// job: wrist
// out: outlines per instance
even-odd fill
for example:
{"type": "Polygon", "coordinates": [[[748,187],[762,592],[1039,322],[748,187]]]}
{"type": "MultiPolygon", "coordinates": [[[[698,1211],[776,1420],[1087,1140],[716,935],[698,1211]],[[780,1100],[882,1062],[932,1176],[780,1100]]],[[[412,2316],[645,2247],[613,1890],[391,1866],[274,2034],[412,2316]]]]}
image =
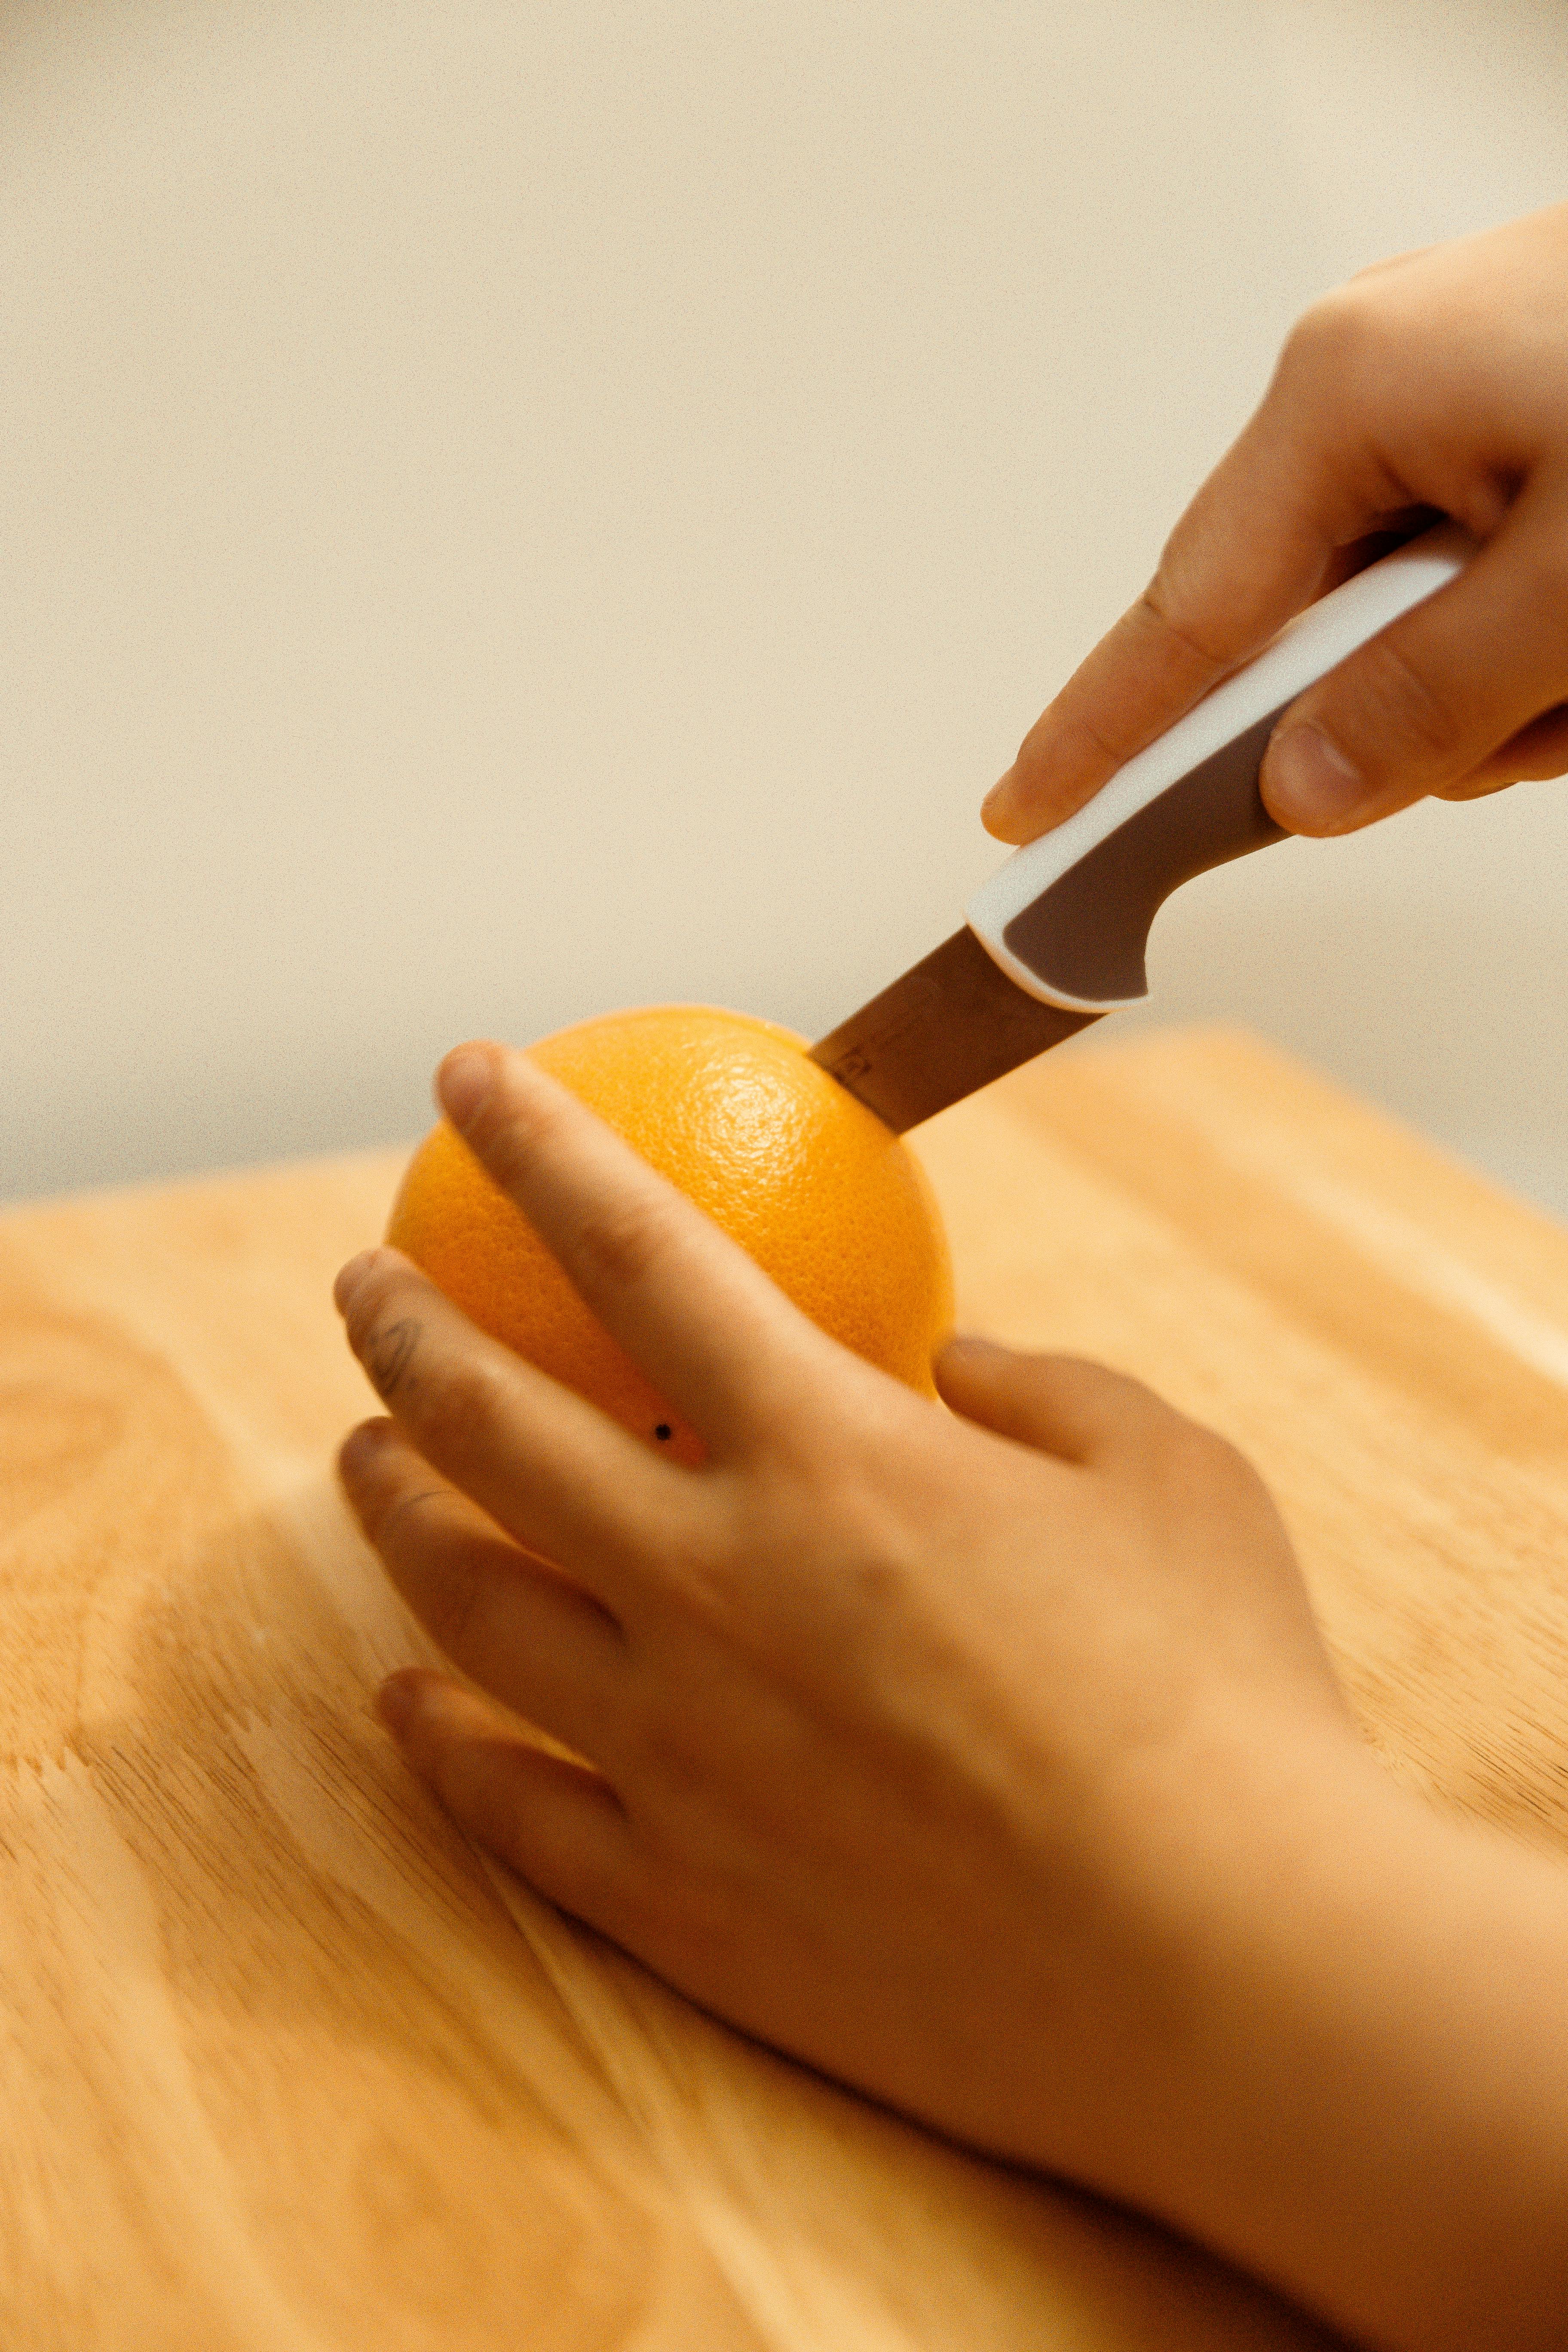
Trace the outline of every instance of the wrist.
{"type": "Polygon", "coordinates": [[[1244,1842],[1216,1807],[1215,1846],[1188,1842],[1185,1887],[1173,1895],[1163,2045],[1150,2053],[1144,2114],[1159,2116],[1158,2133],[1122,2151],[1130,2174],[1119,2188],[1370,2343],[1436,2352],[1480,2343],[1532,2348],[1562,2341],[1568,2308],[1568,1874],[1521,1846],[1437,1812],[1403,1790],[1357,1742],[1306,1739],[1252,1771],[1250,1832],[1244,1842]]]}

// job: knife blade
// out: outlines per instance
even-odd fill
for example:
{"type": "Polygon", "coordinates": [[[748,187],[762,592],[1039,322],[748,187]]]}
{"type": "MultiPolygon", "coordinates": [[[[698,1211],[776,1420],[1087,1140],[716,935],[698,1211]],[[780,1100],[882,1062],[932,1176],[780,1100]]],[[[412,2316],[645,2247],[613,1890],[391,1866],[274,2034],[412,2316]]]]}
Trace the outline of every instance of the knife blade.
{"type": "Polygon", "coordinates": [[[1258,776],[1274,724],[1294,698],[1404,613],[1455,579],[1477,549],[1462,528],[1445,521],[1371,565],[1296,616],[1260,651],[1114,774],[1089,803],[1050,832],[1013,853],[968,903],[964,926],[815,1045],[810,1055],[900,1134],[1101,1018],[1146,996],[1145,950],[1151,925],[1165,898],[1192,877],[1286,837],[1262,804],[1258,776]]]}

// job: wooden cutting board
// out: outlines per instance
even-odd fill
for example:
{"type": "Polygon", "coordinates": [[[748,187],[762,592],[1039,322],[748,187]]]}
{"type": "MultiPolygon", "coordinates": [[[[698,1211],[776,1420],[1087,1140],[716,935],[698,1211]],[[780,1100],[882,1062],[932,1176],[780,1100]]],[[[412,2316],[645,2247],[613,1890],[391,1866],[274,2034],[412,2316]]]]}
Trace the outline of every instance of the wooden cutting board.
{"type": "MultiPolygon", "coordinates": [[[[422,1650],[335,1494],[329,1456],[342,1428],[373,1406],[327,1298],[335,1266],[380,1230],[403,1154],[388,1153],[31,1208],[0,1221],[0,2008],[6,2092],[0,2150],[0,2340],[22,2352],[1279,2352],[1327,2340],[1222,2266],[1091,2200],[969,2158],[727,2032],[477,1857],[401,1769],[367,1708],[377,1677],[422,1650]]],[[[918,1139],[950,1219],[964,1320],[1014,1340],[1091,1353],[1137,1372],[1241,1443],[1265,1470],[1293,1528],[1334,1651],[1373,1738],[1405,1778],[1535,1838],[1568,1844],[1568,1233],[1491,1190],[1373,1114],[1242,1037],[1199,1033],[1051,1058],[933,1122],[918,1139]]]]}

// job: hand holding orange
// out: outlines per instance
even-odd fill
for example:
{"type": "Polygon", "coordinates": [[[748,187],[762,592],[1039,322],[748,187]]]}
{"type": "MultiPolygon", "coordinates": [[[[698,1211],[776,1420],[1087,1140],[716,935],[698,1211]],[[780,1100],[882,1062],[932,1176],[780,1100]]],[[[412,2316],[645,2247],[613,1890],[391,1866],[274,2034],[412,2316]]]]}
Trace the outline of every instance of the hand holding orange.
{"type": "MultiPolygon", "coordinates": [[[[560,1032],[530,1048],[530,1058],[569,1087],[745,1249],[795,1304],[833,1338],[918,1391],[932,1395],[931,1359],[952,1325],[952,1276],[938,1210],[919,1161],[889,1129],[807,1055],[803,1040],[763,1020],[708,1008],[668,1006],[610,1014],[560,1032]]],[[[700,1462],[702,1444],[587,1308],[542,1241],[446,1120],[417,1149],[394,1205],[387,1236],[484,1330],[678,1459],[700,1462]]]]}

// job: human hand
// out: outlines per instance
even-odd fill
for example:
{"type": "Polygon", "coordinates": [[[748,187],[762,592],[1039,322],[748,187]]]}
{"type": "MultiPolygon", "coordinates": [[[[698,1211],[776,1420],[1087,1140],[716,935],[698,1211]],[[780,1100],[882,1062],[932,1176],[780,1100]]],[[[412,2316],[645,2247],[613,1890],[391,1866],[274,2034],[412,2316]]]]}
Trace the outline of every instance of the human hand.
{"type": "Polygon", "coordinates": [[[443,1106],[605,1323],[708,1442],[702,1468],[673,1465],[479,1332],[395,1251],[367,1252],[339,1276],[349,1338],[393,1415],[353,1432],[341,1457],[346,1490],[400,1591],[468,1683],[419,1670],[393,1677],[382,1707],[406,1756],[468,1832],[552,1897],[726,2019],[980,2147],[1062,2173],[1165,2217],[1376,2345],[1435,2352],[1555,2345],[1568,2305],[1568,1916],[1560,1871],[1418,1806],[1373,1763],[1340,1698],[1277,1515],[1241,1458],[1131,1381],[1085,1364],[956,1343],[938,1365],[950,1414],[826,1340],[731,1242],[525,1057],[489,1046],[448,1057],[443,1106]],[[553,1735],[580,1764],[533,1744],[519,1717],[553,1735]]]}
{"type": "Polygon", "coordinates": [[[1278,822],[1299,834],[1353,831],[1426,795],[1461,800],[1568,771],[1568,204],[1493,231],[1399,257],[1363,272],[1311,307],[1290,335],[1261,406],[1177,523],[1149,587],[1090,654],[1037,722],[982,812],[989,831],[1021,844],[1057,825],[1293,614],[1401,537],[1441,512],[1461,520],[1483,545],[1464,573],[1305,691],[1279,719],[1260,776],[1263,798],[1278,822]]]}
{"type": "Polygon", "coordinates": [[[356,1431],[342,1458],[348,1494],[412,1610],[471,1681],[586,1759],[582,1768],[542,1752],[485,1696],[426,1672],[394,1678],[384,1709],[407,1754],[463,1825],[551,1896],[723,2017],[968,2141],[1172,2210],[1150,2157],[1149,2111],[1174,2112],[1213,1965],[1252,1871],[1279,1876],[1325,1789],[1374,1776],[1339,1696],[1276,1512],[1241,1458],[1129,1381],[1084,1364],[961,1343],[941,1360],[945,1412],[829,1342],[721,1234],[525,1057],[488,1048],[476,1061],[489,1092],[468,1103],[458,1056],[444,1072],[444,1106],[612,1330],[707,1440],[699,1471],[674,1465],[479,1333],[396,1252],[370,1252],[339,1277],[350,1339],[394,1416],[356,1431]]]}

